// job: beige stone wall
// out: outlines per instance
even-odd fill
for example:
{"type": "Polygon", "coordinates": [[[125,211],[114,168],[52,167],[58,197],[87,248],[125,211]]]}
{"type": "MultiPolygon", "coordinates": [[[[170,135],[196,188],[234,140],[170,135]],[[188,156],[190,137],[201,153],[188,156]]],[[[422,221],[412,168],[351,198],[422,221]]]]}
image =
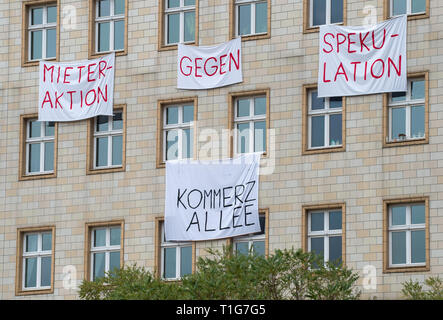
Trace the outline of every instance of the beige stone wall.
{"type": "MultiPolygon", "coordinates": [[[[270,216],[269,242],[270,252],[277,248],[301,247],[302,204],[346,202],[346,263],[360,273],[367,264],[377,268],[377,290],[363,291],[364,297],[401,298],[401,283],[413,277],[422,280],[426,276],[443,274],[443,130],[443,94],[438,88],[443,85],[443,26],[440,21],[443,10],[442,1],[430,1],[430,18],[408,21],[408,73],[429,70],[429,127],[430,139],[427,145],[383,148],[383,96],[376,95],[347,98],[346,119],[346,152],[302,156],[302,85],[317,82],[318,33],[303,34],[303,0],[271,0],[271,39],[243,42],[243,83],[219,89],[193,92],[176,89],[176,50],[158,52],[158,0],[129,0],[128,55],[116,57],[115,104],[127,104],[126,172],[86,175],[87,122],[59,123],[57,178],[18,182],[20,115],[37,112],[38,66],[21,68],[22,1],[0,1],[0,286],[0,299],[15,299],[17,228],[50,225],[56,225],[55,272],[54,294],[25,297],[43,299],[77,298],[76,291],[63,289],[63,268],[67,265],[75,265],[79,281],[84,277],[85,223],[121,219],[125,220],[124,259],[126,263],[136,263],[152,269],[154,265],[154,247],[155,217],[163,215],[164,199],[164,169],[156,169],[157,100],[198,96],[198,125],[200,129],[211,128],[220,131],[228,127],[228,94],[232,92],[270,88],[271,128],[275,130],[275,169],[272,175],[260,177],[260,208],[269,208],[270,216]],[[430,272],[383,274],[383,198],[430,196],[430,272]]],[[[77,23],[75,31],[60,27],[60,61],[88,59],[88,0],[61,0],[61,6],[73,5],[77,10],[77,23]]],[[[213,45],[229,40],[229,13],[227,0],[200,1],[199,45],[213,45]]],[[[362,25],[364,6],[374,4],[379,22],[383,19],[383,1],[347,0],[348,25],[362,25]]],[[[197,243],[197,256],[204,255],[206,247],[220,247],[225,241],[197,243]]]]}

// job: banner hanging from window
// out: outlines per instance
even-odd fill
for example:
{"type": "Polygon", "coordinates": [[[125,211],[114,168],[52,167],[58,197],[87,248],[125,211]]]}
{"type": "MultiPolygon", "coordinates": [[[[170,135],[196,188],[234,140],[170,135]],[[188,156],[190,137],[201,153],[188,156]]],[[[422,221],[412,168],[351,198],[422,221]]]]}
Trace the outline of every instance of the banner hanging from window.
{"type": "Polygon", "coordinates": [[[39,78],[39,82],[38,121],[75,121],[90,118],[99,115],[113,115],[113,109],[114,81],[115,59],[115,53],[113,53],[94,60],[89,60],[65,63],[55,63],[44,61],[40,61],[39,78]]]}
{"type": "Polygon", "coordinates": [[[166,241],[193,241],[219,239],[260,232],[260,226],[258,208],[258,192],[260,153],[255,153],[238,156],[234,159],[214,161],[177,160],[166,162],[165,228],[166,241]]]}
{"type": "Polygon", "coordinates": [[[318,97],[326,97],[362,95],[390,92],[402,92],[407,90],[407,61],[406,50],[407,28],[407,16],[403,15],[370,27],[354,27],[331,25],[320,26],[319,48],[318,97]]]}
{"type": "Polygon", "coordinates": [[[182,89],[207,89],[221,87],[242,82],[241,38],[238,38],[217,46],[207,46],[199,47],[188,45],[178,44],[178,50],[177,71],[178,75],[177,82],[177,88],[182,89]]]}

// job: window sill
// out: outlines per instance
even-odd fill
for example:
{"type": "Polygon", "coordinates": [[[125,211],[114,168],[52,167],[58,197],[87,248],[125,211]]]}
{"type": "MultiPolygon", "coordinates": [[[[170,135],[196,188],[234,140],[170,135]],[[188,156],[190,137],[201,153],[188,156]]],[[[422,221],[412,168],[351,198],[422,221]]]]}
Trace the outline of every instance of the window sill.
{"type": "Polygon", "coordinates": [[[87,175],[100,174],[110,173],[117,172],[124,172],[125,170],[125,166],[120,166],[122,167],[108,167],[97,169],[88,169],[86,173],[87,175]]]}
{"type": "Polygon", "coordinates": [[[427,144],[429,143],[429,139],[427,138],[422,138],[420,139],[413,139],[398,141],[394,141],[384,142],[383,148],[397,147],[405,146],[418,145],[427,144]]]}
{"type": "Polygon", "coordinates": [[[43,61],[54,62],[58,61],[58,58],[51,58],[49,59],[44,59],[33,61],[27,61],[22,63],[22,67],[26,67],[39,66],[40,61],[43,61]]]}
{"type": "MultiPolygon", "coordinates": [[[[429,13],[427,12],[423,12],[425,13],[409,14],[407,16],[408,21],[414,20],[425,19],[429,18],[429,13]]],[[[387,19],[389,19],[401,16],[402,15],[399,15],[395,16],[391,16],[387,19]]]]}
{"type": "MultiPolygon", "coordinates": [[[[167,51],[176,50],[178,49],[178,44],[173,44],[169,45],[163,44],[159,46],[158,50],[159,52],[163,51],[167,51]]],[[[196,45],[196,44],[195,40],[194,42],[183,43],[181,44],[188,45],[196,45]]]]}
{"type": "Polygon", "coordinates": [[[328,153],[341,152],[345,152],[346,150],[344,145],[340,146],[334,147],[328,147],[316,149],[304,149],[302,153],[302,155],[321,154],[328,153]]]}
{"type": "Polygon", "coordinates": [[[412,266],[406,267],[402,266],[404,267],[389,267],[384,269],[383,272],[384,273],[399,273],[418,272],[426,272],[430,271],[430,267],[428,266],[412,266]]]}
{"type": "Polygon", "coordinates": [[[101,53],[94,53],[89,55],[89,59],[97,58],[105,56],[114,52],[116,57],[120,56],[124,56],[127,55],[127,49],[123,49],[125,50],[115,51],[109,51],[101,53]]]}
{"type": "Polygon", "coordinates": [[[270,39],[271,37],[270,33],[266,32],[268,33],[262,34],[255,34],[240,36],[238,37],[241,37],[241,41],[251,41],[255,40],[270,39]]]}
{"type": "Polygon", "coordinates": [[[57,176],[55,172],[53,173],[36,174],[28,175],[24,175],[19,177],[19,181],[35,180],[42,179],[56,178],[57,176]]]}
{"type": "Polygon", "coordinates": [[[49,294],[53,294],[54,292],[53,288],[49,288],[51,289],[38,289],[20,290],[16,291],[16,296],[21,296],[36,295],[49,294]]]}
{"type": "MultiPolygon", "coordinates": [[[[303,30],[303,34],[318,33],[320,30],[320,26],[304,26],[303,30]]],[[[342,22],[340,23],[333,23],[328,25],[335,25],[342,26],[345,24],[342,22]]],[[[324,24],[327,25],[329,24],[324,24]]]]}

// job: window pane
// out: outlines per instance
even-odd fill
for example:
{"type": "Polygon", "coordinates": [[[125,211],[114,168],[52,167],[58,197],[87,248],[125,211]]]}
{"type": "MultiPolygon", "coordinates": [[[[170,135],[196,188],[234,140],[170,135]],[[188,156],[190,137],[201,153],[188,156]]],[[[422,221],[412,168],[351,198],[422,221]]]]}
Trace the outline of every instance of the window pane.
{"type": "Polygon", "coordinates": [[[36,144],[30,144],[29,147],[29,169],[28,167],[29,172],[40,172],[40,152],[41,148],[40,143],[36,144]]]}
{"type": "Polygon", "coordinates": [[[250,132],[249,127],[249,123],[239,123],[241,124],[237,124],[237,132],[238,136],[237,147],[237,152],[240,153],[248,153],[249,151],[249,138],[250,140],[249,134],[250,132]]]}
{"type": "Polygon", "coordinates": [[[412,92],[411,97],[413,100],[420,99],[424,99],[425,97],[425,81],[423,80],[418,80],[416,81],[412,81],[411,84],[411,90],[412,92]]]}
{"type": "Polygon", "coordinates": [[[331,0],[331,23],[338,23],[343,22],[343,0],[331,0]]]}
{"type": "Polygon", "coordinates": [[[96,120],[96,131],[99,132],[103,131],[107,131],[109,130],[108,121],[109,120],[108,116],[98,116],[96,120]]]}
{"type": "Polygon", "coordinates": [[[310,214],[311,224],[311,231],[323,231],[324,229],[324,213],[322,212],[315,212],[317,213],[312,213],[310,214]]]}
{"type": "Polygon", "coordinates": [[[266,97],[258,97],[254,99],[254,115],[266,115],[266,97]]]}
{"type": "Polygon", "coordinates": [[[168,34],[167,43],[170,44],[174,43],[178,43],[180,39],[179,35],[180,27],[180,14],[169,14],[168,16],[167,14],[168,28],[168,34]]]}
{"type": "Polygon", "coordinates": [[[411,137],[414,138],[421,138],[425,136],[425,110],[424,106],[418,106],[414,107],[411,107],[411,137]]]}
{"type": "Polygon", "coordinates": [[[192,273],[192,248],[193,247],[189,246],[188,247],[184,247],[180,248],[180,255],[181,259],[180,264],[180,276],[182,277],[184,276],[192,273]]]}
{"type": "Polygon", "coordinates": [[[254,241],[253,244],[253,252],[255,255],[264,256],[265,254],[265,241],[254,241]]]}
{"type": "Polygon", "coordinates": [[[94,239],[93,246],[95,247],[99,247],[106,246],[106,229],[97,229],[93,231],[94,235],[94,239]]]}
{"type": "Polygon", "coordinates": [[[104,277],[105,273],[105,253],[94,253],[93,256],[93,280],[98,279],[96,278],[104,277]]]}
{"type": "Polygon", "coordinates": [[[114,228],[110,228],[110,245],[112,246],[116,245],[120,245],[121,237],[121,228],[119,227],[112,227],[114,228]]]}
{"type": "Polygon", "coordinates": [[[266,149],[266,123],[265,121],[261,121],[259,122],[254,122],[254,152],[264,152],[266,149]]]}
{"type": "Polygon", "coordinates": [[[34,252],[38,250],[38,234],[28,234],[30,235],[26,235],[26,243],[25,252],[34,252]]]}
{"type": "Polygon", "coordinates": [[[110,0],[100,0],[99,2],[99,6],[98,11],[99,9],[98,16],[101,17],[106,16],[110,16],[110,0]]]}
{"type": "Polygon", "coordinates": [[[189,12],[185,12],[184,15],[184,41],[186,42],[195,40],[195,11],[191,11],[189,12]]]}
{"type": "Polygon", "coordinates": [[[43,8],[34,8],[36,9],[32,9],[31,18],[31,25],[36,25],[43,24],[43,8]]]}
{"type": "Polygon", "coordinates": [[[343,97],[332,97],[330,98],[329,99],[329,108],[342,108],[343,97]]]}
{"type": "Polygon", "coordinates": [[[315,26],[322,25],[326,24],[326,0],[312,0],[313,4],[313,18],[312,25],[315,26]]]}
{"type": "Polygon", "coordinates": [[[426,0],[412,0],[412,5],[411,12],[412,14],[426,12],[426,0]]]}
{"type": "Polygon", "coordinates": [[[176,278],[176,248],[165,248],[164,251],[164,278],[176,278]]]}
{"type": "Polygon", "coordinates": [[[195,5],[195,0],[184,0],[184,6],[188,6],[195,5]]]}
{"type": "Polygon", "coordinates": [[[193,152],[193,130],[191,129],[184,129],[183,132],[183,146],[182,157],[185,158],[192,158],[193,152]]]}
{"type": "Polygon", "coordinates": [[[44,171],[53,171],[54,169],[54,142],[46,142],[44,148],[45,148],[44,159],[44,171]]]}
{"type": "Polygon", "coordinates": [[[312,252],[317,255],[319,255],[322,257],[324,257],[324,238],[322,237],[315,237],[317,238],[312,238],[310,239],[311,243],[311,252],[312,252]]]}
{"type": "Polygon", "coordinates": [[[123,50],[124,48],[124,38],[125,28],[125,24],[124,20],[114,21],[114,50],[123,50]]]}
{"type": "Polygon", "coordinates": [[[406,232],[402,231],[404,232],[392,232],[392,264],[402,264],[406,263],[406,232]]]}
{"type": "Polygon", "coordinates": [[[109,271],[114,271],[114,269],[120,269],[120,251],[116,251],[114,252],[110,252],[109,271]]]}
{"type": "Polygon", "coordinates": [[[193,121],[194,119],[194,106],[192,105],[187,105],[183,106],[183,123],[188,123],[193,121]]]}
{"type": "Polygon", "coordinates": [[[108,137],[104,137],[100,138],[96,138],[96,166],[98,167],[107,166],[108,164],[108,137]]]}
{"type": "Polygon", "coordinates": [[[406,223],[406,206],[396,206],[391,208],[392,216],[391,220],[391,224],[392,226],[399,225],[405,225],[406,223]]]}
{"type": "Polygon", "coordinates": [[[112,165],[122,165],[123,149],[123,136],[119,135],[120,136],[113,136],[112,139],[112,165]]]}
{"type": "Polygon", "coordinates": [[[47,251],[52,249],[52,233],[43,233],[42,236],[42,249],[43,251],[47,251]]]}
{"type": "Polygon", "coordinates": [[[329,237],[329,261],[333,263],[341,264],[342,258],[342,237],[340,236],[337,236],[333,237],[329,237]]]}
{"type": "Polygon", "coordinates": [[[406,137],[406,115],[405,108],[393,108],[392,111],[392,139],[405,139],[406,137]]]}
{"type": "Polygon", "coordinates": [[[249,253],[248,242],[237,242],[236,245],[236,250],[237,254],[248,255],[249,253]]]}
{"type": "Polygon", "coordinates": [[[37,274],[37,258],[28,258],[26,259],[25,260],[25,287],[28,288],[35,287],[37,286],[36,282],[37,274]]]}
{"type": "Polygon", "coordinates": [[[257,235],[260,235],[265,234],[265,224],[266,220],[265,215],[261,214],[260,216],[259,214],[260,231],[261,229],[260,233],[257,233],[257,235]]]}
{"type": "Polygon", "coordinates": [[[263,33],[267,32],[267,2],[262,2],[264,3],[257,3],[255,7],[256,7],[255,28],[255,33],[263,33]]]}
{"type": "Polygon", "coordinates": [[[237,117],[242,117],[249,116],[250,114],[250,100],[248,99],[238,99],[237,102],[237,117]]]}
{"type": "Polygon", "coordinates": [[[49,6],[47,9],[47,23],[56,23],[57,21],[57,7],[55,6],[49,6]]]}
{"type": "Polygon", "coordinates": [[[168,0],[168,8],[172,8],[179,7],[180,5],[180,0],[168,0]]]}
{"type": "Polygon", "coordinates": [[[51,262],[51,258],[50,256],[48,257],[42,257],[41,260],[41,286],[47,287],[51,286],[51,267],[52,269],[51,262]]]}
{"type": "Polygon", "coordinates": [[[341,230],[342,228],[342,212],[340,211],[330,211],[329,214],[329,230],[341,230]]]}
{"type": "Polygon", "coordinates": [[[45,122],[45,137],[54,136],[55,132],[55,122],[45,122]]]}
{"type": "Polygon", "coordinates": [[[30,124],[30,138],[40,137],[41,135],[41,122],[37,121],[31,121],[30,124]]]}
{"type": "Polygon", "coordinates": [[[406,99],[406,92],[395,92],[391,94],[391,100],[392,102],[396,102],[405,101],[406,99]]]}
{"type": "Polygon", "coordinates": [[[178,157],[178,131],[176,130],[170,130],[172,131],[167,131],[166,136],[166,160],[170,160],[177,159],[178,157]]]}
{"type": "Polygon", "coordinates": [[[425,206],[424,204],[421,204],[417,205],[412,205],[411,208],[411,224],[424,224],[425,222],[425,206]]]}
{"type": "Polygon", "coordinates": [[[246,35],[251,34],[251,5],[247,4],[249,5],[242,5],[238,7],[239,13],[238,26],[239,30],[238,31],[239,35],[246,35]]]}
{"type": "Polygon", "coordinates": [[[109,21],[104,23],[99,23],[98,26],[98,52],[110,51],[110,25],[109,21]]]}
{"type": "Polygon", "coordinates": [[[328,118],[330,119],[329,134],[330,140],[329,142],[330,146],[342,145],[342,114],[333,114],[328,118]]]}
{"type": "Polygon", "coordinates": [[[42,57],[42,31],[40,30],[38,31],[32,31],[31,34],[31,60],[41,59],[42,57]]]}
{"type": "Polygon", "coordinates": [[[112,123],[113,130],[119,130],[123,129],[123,125],[122,112],[117,112],[119,113],[114,113],[112,123]]]}
{"type": "Polygon", "coordinates": [[[325,98],[318,98],[318,91],[312,91],[311,94],[311,110],[318,110],[325,109],[325,98]]]}
{"type": "Polygon", "coordinates": [[[311,118],[311,147],[321,147],[325,145],[324,137],[325,129],[325,125],[324,116],[316,116],[311,118]]]}
{"type": "Polygon", "coordinates": [[[114,13],[115,15],[124,14],[125,12],[125,0],[115,0],[114,9],[114,13]]]}
{"type": "Polygon", "coordinates": [[[407,6],[406,1],[408,0],[390,0],[393,1],[392,8],[393,12],[392,13],[393,16],[405,14],[407,13],[407,6]]]}
{"type": "Polygon", "coordinates": [[[168,107],[166,110],[166,124],[178,124],[178,116],[179,108],[177,107],[168,107]]]}
{"type": "Polygon", "coordinates": [[[414,263],[424,263],[426,260],[425,248],[426,248],[425,230],[420,230],[416,231],[412,231],[411,234],[411,262],[414,263]]]}

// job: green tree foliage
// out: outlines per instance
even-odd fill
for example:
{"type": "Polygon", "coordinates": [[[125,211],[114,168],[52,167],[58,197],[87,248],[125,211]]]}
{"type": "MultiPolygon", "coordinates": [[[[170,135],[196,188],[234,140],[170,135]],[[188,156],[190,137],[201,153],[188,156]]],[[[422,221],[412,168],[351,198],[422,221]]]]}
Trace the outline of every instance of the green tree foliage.
{"type": "Polygon", "coordinates": [[[428,288],[426,291],[421,284],[417,281],[410,280],[403,283],[403,287],[402,292],[406,299],[413,300],[443,300],[443,280],[438,277],[430,277],[424,281],[428,288]]]}

